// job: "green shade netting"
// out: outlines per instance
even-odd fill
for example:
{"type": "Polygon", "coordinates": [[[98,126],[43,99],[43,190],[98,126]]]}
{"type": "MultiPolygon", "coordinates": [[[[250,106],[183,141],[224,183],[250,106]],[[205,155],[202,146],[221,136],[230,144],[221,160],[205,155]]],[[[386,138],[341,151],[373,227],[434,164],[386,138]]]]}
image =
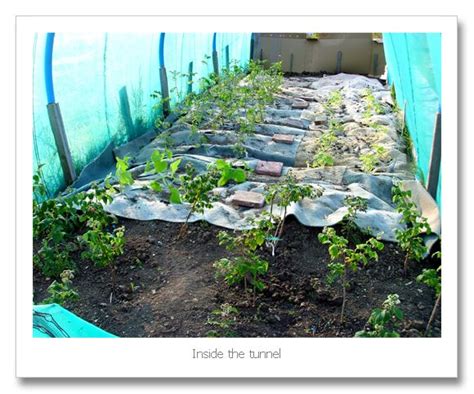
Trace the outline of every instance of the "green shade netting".
{"type": "MultiPolygon", "coordinates": [[[[52,69],[55,100],[60,106],[74,166],[77,173],[93,160],[111,143],[118,145],[134,139],[153,127],[157,112],[154,107],[158,100],[151,98],[151,92],[160,91],[159,64],[159,45],[160,33],[56,33],[54,37],[52,69]],[[131,123],[124,115],[124,101],[129,103],[131,123]]],[[[46,34],[35,34],[33,42],[33,163],[35,172],[39,164],[44,164],[43,171],[44,181],[51,197],[65,187],[62,171],[48,117],[44,69],[46,34]]],[[[211,55],[213,33],[165,33],[164,58],[172,103],[176,103],[187,90],[187,78],[180,76],[189,72],[189,63],[193,61],[194,80],[207,76],[213,71],[211,55]]],[[[242,65],[248,63],[250,48],[250,33],[217,33],[216,42],[218,46],[220,67],[225,66],[225,46],[229,46],[230,59],[242,65]]],[[[196,82],[192,89],[197,90],[199,86],[196,82]]]]}
{"type": "MultiPolygon", "coordinates": [[[[385,55],[387,62],[389,82],[394,84],[398,103],[401,109],[405,108],[407,126],[413,141],[417,157],[417,162],[422,178],[426,179],[428,174],[434,130],[435,114],[441,111],[441,33],[383,33],[385,55]]],[[[440,205],[441,178],[439,179],[437,201],[440,205]]]]}
{"type": "Polygon", "coordinates": [[[33,306],[33,337],[36,338],[69,338],[117,338],[117,337],[84,320],[57,304],[49,304],[45,305],[37,305],[33,306]]]}

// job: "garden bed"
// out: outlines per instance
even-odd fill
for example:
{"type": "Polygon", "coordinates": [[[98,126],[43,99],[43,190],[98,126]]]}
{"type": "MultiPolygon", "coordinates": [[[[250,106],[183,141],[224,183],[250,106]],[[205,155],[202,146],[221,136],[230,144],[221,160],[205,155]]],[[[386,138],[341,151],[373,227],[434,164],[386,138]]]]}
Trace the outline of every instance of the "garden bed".
{"type": "MultiPolygon", "coordinates": [[[[390,292],[398,294],[405,317],[399,331],[401,336],[415,337],[422,336],[435,299],[434,290],[414,280],[424,267],[436,268],[436,264],[427,260],[413,265],[405,278],[402,273],[404,255],[394,243],[386,243],[378,262],[373,262],[361,272],[353,275],[348,295],[345,324],[339,325],[339,318],[342,300],[340,286],[329,286],[325,284],[327,272],[328,250],[316,238],[321,229],[305,227],[290,216],[285,226],[285,233],[273,258],[268,251],[261,254],[269,261],[269,272],[262,279],[267,287],[253,301],[253,293],[243,291],[243,286],[228,286],[221,280],[216,280],[213,262],[229,254],[219,243],[215,235],[222,230],[205,222],[191,223],[185,237],[177,239],[181,224],[158,221],[137,221],[124,219],[120,221],[126,228],[125,253],[118,258],[117,287],[111,299],[111,280],[109,271],[94,267],[89,261],[79,261],[73,285],[80,295],[78,301],[64,304],[69,310],[88,321],[120,337],[197,337],[216,336],[257,337],[350,337],[364,328],[373,308],[380,306],[390,292]],[[214,312],[226,304],[237,309],[228,318],[214,312]]],[[[48,296],[46,290],[51,282],[36,272],[34,276],[34,302],[38,303],[48,296]]],[[[441,318],[438,312],[431,332],[432,336],[441,336],[441,318]]]]}
{"type": "Polygon", "coordinates": [[[403,138],[399,112],[388,89],[375,79],[353,75],[283,78],[276,64],[267,71],[257,64],[252,64],[248,73],[241,69],[208,83],[207,89],[182,101],[179,117],[173,126],[160,119],[161,134],[141,147],[121,147],[114,176],[86,191],[47,201],[39,173],[34,178],[34,191],[44,202],[34,201],[34,303],[58,302],[86,320],[120,337],[277,337],[419,336],[441,336],[439,307],[429,331],[425,332],[434,304],[440,302],[440,259],[430,261],[440,228],[437,206],[420,183],[415,180],[413,163],[409,162],[409,139],[403,138]]]}

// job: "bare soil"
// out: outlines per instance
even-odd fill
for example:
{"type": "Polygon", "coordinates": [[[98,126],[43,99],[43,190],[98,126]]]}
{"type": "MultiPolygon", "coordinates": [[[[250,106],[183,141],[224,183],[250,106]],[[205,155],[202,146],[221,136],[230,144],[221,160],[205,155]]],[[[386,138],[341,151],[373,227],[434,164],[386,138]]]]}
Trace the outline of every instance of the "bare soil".
{"type": "MultiPolygon", "coordinates": [[[[204,337],[210,335],[244,337],[353,337],[356,331],[363,329],[373,308],[380,307],[388,294],[395,293],[399,295],[405,318],[399,329],[400,335],[406,337],[424,336],[424,329],[435,301],[434,292],[425,285],[417,283],[415,277],[426,267],[436,267],[439,262],[426,261],[412,265],[406,278],[402,275],[403,254],[394,243],[386,243],[379,260],[351,275],[351,286],[348,290],[345,322],[341,325],[338,320],[342,301],[340,282],[330,287],[326,283],[328,255],[327,247],[319,243],[317,235],[322,229],[306,227],[290,216],[285,223],[285,232],[273,258],[266,250],[260,254],[270,262],[269,273],[263,278],[266,288],[255,296],[239,286],[229,287],[223,280],[215,278],[214,262],[229,254],[219,243],[216,236],[222,229],[203,222],[190,224],[186,235],[179,240],[177,236],[182,224],[157,221],[139,221],[119,219],[126,228],[126,252],[118,259],[117,286],[112,293],[110,271],[96,268],[91,262],[80,260],[73,287],[79,292],[79,300],[64,306],[82,318],[120,337],[204,337]],[[220,308],[226,302],[239,310],[229,319],[213,315],[212,311],[220,308]],[[221,326],[207,322],[210,318],[222,322],[221,326]]],[[[34,271],[34,300],[37,304],[47,297],[47,289],[51,280],[34,271]]],[[[430,336],[441,336],[441,317],[439,308],[430,336]]]]}

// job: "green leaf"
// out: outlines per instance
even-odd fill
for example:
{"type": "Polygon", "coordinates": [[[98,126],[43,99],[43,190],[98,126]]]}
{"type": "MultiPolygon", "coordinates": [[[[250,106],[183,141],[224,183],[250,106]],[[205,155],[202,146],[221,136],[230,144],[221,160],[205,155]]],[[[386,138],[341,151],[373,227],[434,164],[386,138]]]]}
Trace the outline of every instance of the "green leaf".
{"type": "Polygon", "coordinates": [[[180,164],[182,160],[181,159],[177,159],[179,160],[176,160],[170,164],[170,169],[171,175],[174,175],[178,169],[180,164]]]}
{"type": "Polygon", "coordinates": [[[154,151],[151,156],[151,159],[153,163],[155,172],[160,173],[166,170],[168,166],[168,164],[164,159],[164,155],[158,151],[154,151]]]}
{"type": "Polygon", "coordinates": [[[155,180],[151,182],[149,186],[153,191],[157,192],[157,193],[162,191],[162,186],[155,180]]]}
{"type": "Polygon", "coordinates": [[[235,182],[240,183],[244,182],[246,179],[246,175],[244,170],[242,169],[233,169],[232,172],[232,178],[235,182]]]}
{"type": "Polygon", "coordinates": [[[181,199],[180,194],[177,188],[173,187],[171,187],[169,188],[170,192],[170,202],[174,204],[180,204],[182,203],[181,199]]]}
{"type": "Polygon", "coordinates": [[[338,245],[332,244],[329,248],[329,253],[332,259],[336,259],[339,255],[340,253],[340,249],[338,245]]]}

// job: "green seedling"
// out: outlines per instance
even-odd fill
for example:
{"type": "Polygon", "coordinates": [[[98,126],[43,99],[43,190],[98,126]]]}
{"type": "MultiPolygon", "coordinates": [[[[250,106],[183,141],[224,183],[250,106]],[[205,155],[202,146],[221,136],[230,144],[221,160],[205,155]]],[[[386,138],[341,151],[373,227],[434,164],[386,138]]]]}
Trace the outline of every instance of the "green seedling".
{"type": "Polygon", "coordinates": [[[346,300],[346,290],[349,286],[348,273],[349,270],[356,272],[361,265],[366,266],[370,260],[378,261],[378,251],[383,250],[384,245],[375,238],[371,238],[364,243],[358,244],[351,248],[348,240],[344,237],[337,234],[334,228],[325,227],[318,237],[319,241],[323,244],[329,245],[328,249],[330,257],[330,261],[328,264],[328,271],[327,282],[332,285],[337,279],[341,279],[343,300],[341,309],[340,320],[341,324],[343,323],[346,300]]]}
{"type": "Polygon", "coordinates": [[[156,179],[150,182],[149,187],[157,193],[168,191],[169,193],[169,201],[173,204],[181,204],[181,197],[178,188],[173,185],[178,181],[177,174],[181,161],[181,159],[177,159],[173,160],[173,153],[167,149],[163,151],[155,150],[152,154],[145,167],[145,175],[156,175],[156,179]]]}
{"type": "Polygon", "coordinates": [[[431,325],[434,319],[441,300],[441,266],[439,266],[438,269],[423,269],[421,274],[416,277],[417,282],[423,283],[428,286],[434,289],[436,299],[428,322],[425,331],[425,335],[428,336],[429,334],[431,325]]]}
{"type": "Polygon", "coordinates": [[[234,257],[221,259],[214,264],[217,277],[223,277],[228,285],[243,283],[246,291],[249,283],[253,286],[254,300],[256,291],[264,289],[265,285],[259,278],[268,271],[268,262],[260,258],[257,254],[257,250],[267,243],[275,226],[272,216],[268,214],[253,220],[252,224],[257,226],[233,235],[223,231],[218,234],[219,244],[225,246],[228,251],[238,255],[234,257]]]}
{"type": "Polygon", "coordinates": [[[194,212],[202,214],[205,209],[212,208],[214,202],[219,201],[219,195],[212,193],[216,187],[223,187],[232,181],[240,184],[246,180],[246,173],[244,169],[237,168],[233,168],[231,164],[219,158],[215,163],[211,164],[208,168],[206,172],[197,175],[193,167],[189,166],[186,167],[186,174],[181,176],[181,184],[180,191],[184,200],[190,204],[190,208],[184,224],[181,228],[180,233],[180,237],[184,235],[187,229],[189,219],[194,212]]]}
{"type": "Polygon", "coordinates": [[[317,141],[317,151],[314,156],[310,167],[316,168],[329,166],[333,166],[335,162],[333,157],[330,153],[335,142],[336,142],[337,138],[335,133],[339,131],[343,130],[342,125],[340,122],[334,120],[330,120],[329,125],[328,131],[323,134],[317,141]]]}
{"type": "Polygon", "coordinates": [[[235,325],[237,318],[239,312],[237,308],[227,303],[223,303],[218,310],[217,308],[211,312],[211,317],[208,317],[207,324],[216,328],[221,331],[221,336],[217,330],[210,330],[207,334],[207,336],[215,337],[219,336],[230,337],[234,337],[236,333],[231,330],[233,325],[235,325]]]}
{"type": "MultiPolygon", "coordinates": [[[[222,70],[219,75],[212,74],[197,81],[199,93],[191,92],[185,95],[177,90],[173,95],[178,102],[174,109],[178,116],[180,122],[190,125],[192,131],[196,132],[200,128],[220,129],[231,124],[237,133],[237,141],[241,141],[248,135],[255,134],[255,124],[263,121],[266,106],[274,102],[274,94],[279,91],[284,78],[281,69],[281,63],[275,63],[268,67],[266,63],[252,60],[247,67],[243,67],[234,62],[222,70]]],[[[178,74],[172,77],[178,81],[177,86],[182,86],[182,78],[190,79],[188,74],[178,74]]],[[[155,94],[154,97],[160,100],[156,109],[163,108],[163,103],[160,94],[155,94]]],[[[235,149],[244,154],[242,144],[238,143],[235,149]]]]}
{"type": "Polygon", "coordinates": [[[371,173],[374,171],[378,163],[378,160],[376,154],[372,152],[370,152],[360,155],[360,159],[362,163],[362,169],[364,172],[371,173]]]}
{"type": "Polygon", "coordinates": [[[374,129],[377,133],[384,134],[388,133],[389,129],[388,126],[379,124],[380,123],[372,122],[371,122],[367,125],[370,127],[374,129]]]}
{"type": "Polygon", "coordinates": [[[134,180],[129,170],[129,163],[130,157],[126,156],[122,159],[118,157],[115,159],[117,160],[116,167],[116,177],[121,187],[124,187],[128,185],[132,185],[134,182],[134,180]]]}
{"type": "Polygon", "coordinates": [[[247,254],[243,256],[238,256],[230,259],[224,258],[217,261],[214,265],[217,277],[223,277],[225,281],[228,285],[232,285],[244,282],[244,290],[247,291],[249,282],[252,287],[255,301],[256,292],[264,289],[266,284],[259,278],[268,271],[269,266],[268,262],[255,255],[247,254]]]}
{"type": "Polygon", "coordinates": [[[366,212],[368,208],[368,203],[367,199],[357,196],[346,196],[344,200],[344,206],[347,208],[347,212],[344,216],[342,222],[343,234],[348,238],[354,241],[358,232],[358,228],[355,222],[358,212],[366,212]]]}
{"type": "Polygon", "coordinates": [[[332,91],[329,96],[325,103],[323,104],[326,110],[327,111],[331,114],[332,114],[338,109],[342,106],[343,98],[341,91],[337,90],[336,91],[332,91]]]}
{"type": "Polygon", "coordinates": [[[362,163],[362,168],[364,172],[368,172],[370,173],[374,171],[376,167],[381,162],[387,160],[388,156],[388,152],[387,152],[386,148],[381,145],[373,144],[372,147],[372,151],[361,155],[360,159],[362,163]]]}
{"type": "Polygon", "coordinates": [[[79,294],[72,288],[72,280],[74,277],[74,272],[71,270],[64,270],[60,275],[60,280],[59,282],[55,280],[51,283],[47,290],[50,296],[44,300],[43,300],[42,304],[47,304],[56,303],[60,305],[65,305],[66,302],[70,302],[75,301],[79,298],[79,294]]]}
{"type": "Polygon", "coordinates": [[[83,245],[82,238],[85,233],[90,230],[93,223],[96,231],[99,226],[104,231],[118,221],[115,217],[105,212],[104,206],[112,201],[110,182],[110,176],[104,180],[105,187],[100,187],[96,184],[92,185],[90,190],[66,195],[48,199],[45,194],[45,188],[42,184],[40,174],[36,174],[33,179],[35,196],[42,197],[42,201],[33,200],[33,239],[40,245],[33,257],[34,265],[47,277],[58,278],[64,270],[76,268],[72,256],[73,252],[80,251],[83,245]]]}
{"type": "Polygon", "coordinates": [[[310,185],[298,184],[296,178],[290,175],[288,175],[281,181],[267,187],[265,194],[265,199],[268,204],[270,204],[270,213],[273,213],[274,205],[277,204],[283,209],[283,215],[279,221],[274,235],[278,238],[282,237],[284,226],[284,222],[287,213],[287,209],[292,203],[296,203],[306,198],[314,199],[320,197],[323,193],[323,188],[314,188],[310,185]]]}
{"type": "Polygon", "coordinates": [[[405,253],[405,257],[403,266],[405,276],[408,270],[408,264],[410,260],[415,261],[419,261],[424,258],[428,251],[423,239],[422,234],[431,234],[431,228],[426,218],[420,214],[415,203],[411,200],[411,191],[401,189],[400,185],[395,185],[392,189],[392,199],[395,204],[397,212],[402,215],[401,222],[405,227],[404,229],[396,229],[395,234],[396,238],[399,243],[400,247],[405,253]]]}
{"type": "Polygon", "coordinates": [[[362,95],[364,98],[366,105],[366,109],[364,112],[364,118],[370,118],[374,113],[377,114],[382,114],[386,113],[384,108],[381,104],[374,96],[371,90],[369,89],[364,89],[362,93],[362,95]]]}
{"type": "Polygon", "coordinates": [[[98,268],[107,268],[111,271],[112,284],[112,288],[115,289],[116,281],[116,258],[124,253],[124,246],[125,242],[124,233],[124,226],[117,228],[111,232],[109,232],[103,228],[99,222],[94,222],[89,225],[90,229],[82,235],[82,241],[86,249],[81,255],[82,258],[91,260],[98,268]]]}
{"type": "Polygon", "coordinates": [[[334,166],[335,161],[334,160],[333,156],[328,153],[322,151],[318,151],[314,156],[311,165],[311,167],[315,168],[328,167],[334,166]]]}
{"type": "Polygon", "coordinates": [[[398,294],[389,294],[383,303],[381,308],[374,309],[371,314],[367,323],[370,327],[370,329],[356,332],[355,337],[378,337],[391,338],[400,336],[396,330],[399,324],[403,319],[404,316],[402,311],[398,306],[400,302],[398,294]]]}

